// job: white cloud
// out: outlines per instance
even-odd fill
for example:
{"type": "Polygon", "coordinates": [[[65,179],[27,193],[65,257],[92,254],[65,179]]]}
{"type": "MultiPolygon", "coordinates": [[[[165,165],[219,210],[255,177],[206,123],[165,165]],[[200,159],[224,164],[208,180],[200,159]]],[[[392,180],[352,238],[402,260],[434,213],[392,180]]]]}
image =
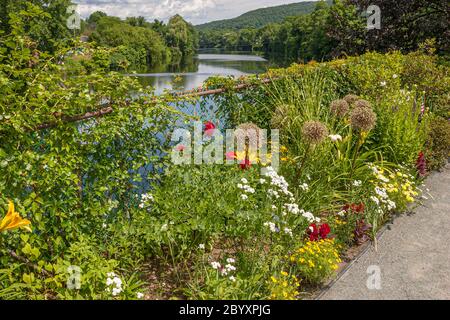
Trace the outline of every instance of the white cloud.
{"type": "Polygon", "coordinates": [[[302,1],[288,0],[72,0],[79,5],[78,10],[82,17],[86,18],[92,13],[96,11],[102,11],[112,16],[117,16],[123,18],[131,16],[143,16],[150,21],[157,19],[166,21],[175,14],[179,14],[192,23],[197,24],[215,20],[232,18],[251,10],[269,6],[273,6],[302,1]]]}

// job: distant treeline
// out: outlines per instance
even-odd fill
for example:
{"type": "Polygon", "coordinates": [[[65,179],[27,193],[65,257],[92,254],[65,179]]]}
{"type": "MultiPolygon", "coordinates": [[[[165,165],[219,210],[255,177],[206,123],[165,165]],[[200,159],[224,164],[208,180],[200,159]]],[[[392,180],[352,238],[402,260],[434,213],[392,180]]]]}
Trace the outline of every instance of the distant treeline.
{"type": "Polygon", "coordinates": [[[200,33],[200,48],[219,48],[229,50],[239,50],[263,52],[267,55],[274,55],[290,61],[328,60],[339,56],[360,54],[370,50],[384,52],[391,50],[400,50],[406,52],[416,50],[421,43],[428,39],[435,39],[438,53],[443,54],[448,53],[450,35],[448,25],[450,18],[450,8],[447,0],[335,0],[330,5],[325,1],[317,2],[311,13],[288,17],[282,23],[269,23],[260,28],[246,28],[238,30],[231,25],[226,29],[208,28],[204,26],[197,27],[200,33]],[[381,29],[368,30],[366,9],[371,5],[377,5],[381,10],[381,29]]]}
{"type": "Polygon", "coordinates": [[[123,20],[116,17],[111,17],[102,12],[94,12],[87,20],[83,30],[83,34],[88,36],[90,41],[94,41],[98,44],[104,46],[117,48],[115,54],[111,57],[112,63],[112,67],[118,69],[126,69],[131,66],[135,68],[145,66],[155,66],[171,64],[178,64],[183,60],[193,55],[198,50],[198,36],[193,26],[187,22],[179,15],[173,16],[166,25],[162,21],[147,22],[144,17],[130,17],[123,20]]]}

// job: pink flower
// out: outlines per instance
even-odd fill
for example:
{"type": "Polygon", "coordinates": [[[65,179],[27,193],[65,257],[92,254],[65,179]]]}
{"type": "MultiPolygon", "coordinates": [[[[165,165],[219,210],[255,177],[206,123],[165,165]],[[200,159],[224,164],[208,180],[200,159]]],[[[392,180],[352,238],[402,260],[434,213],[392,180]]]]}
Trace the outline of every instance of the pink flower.
{"type": "Polygon", "coordinates": [[[228,160],[232,160],[237,158],[237,156],[235,152],[231,151],[229,152],[227,152],[226,155],[226,159],[228,160]]]}
{"type": "Polygon", "coordinates": [[[176,148],[176,150],[180,152],[185,150],[186,147],[183,145],[178,145],[176,148]]]}

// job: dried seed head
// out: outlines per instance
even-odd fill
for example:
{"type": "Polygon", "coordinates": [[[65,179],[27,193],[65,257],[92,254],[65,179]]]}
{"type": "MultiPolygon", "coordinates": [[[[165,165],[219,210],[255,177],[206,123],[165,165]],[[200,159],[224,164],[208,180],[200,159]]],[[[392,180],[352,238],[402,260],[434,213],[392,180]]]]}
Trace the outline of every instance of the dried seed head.
{"type": "Polygon", "coordinates": [[[252,123],[245,123],[240,125],[236,128],[234,135],[237,141],[238,145],[244,145],[248,147],[256,146],[258,149],[260,133],[261,130],[256,124],[252,123]]]}
{"type": "Polygon", "coordinates": [[[330,108],[331,112],[336,116],[340,118],[344,117],[349,111],[349,105],[346,100],[342,99],[340,100],[336,100],[331,103],[330,108]]]}
{"type": "Polygon", "coordinates": [[[344,100],[348,103],[350,107],[357,101],[360,99],[358,96],[351,94],[344,96],[344,100]]]}
{"type": "Polygon", "coordinates": [[[371,103],[365,100],[361,99],[357,100],[354,104],[354,107],[357,108],[367,108],[372,109],[372,107],[371,103]]]}
{"type": "Polygon", "coordinates": [[[318,144],[322,142],[328,135],[328,130],[326,126],[320,122],[318,121],[308,121],[303,124],[302,131],[302,135],[304,139],[310,143],[314,144],[318,144]]]}
{"type": "Polygon", "coordinates": [[[359,129],[363,131],[369,131],[373,129],[376,123],[377,116],[376,115],[372,109],[365,107],[357,107],[352,110],[350,117],[351,126],[355,129],[359,129]]]}

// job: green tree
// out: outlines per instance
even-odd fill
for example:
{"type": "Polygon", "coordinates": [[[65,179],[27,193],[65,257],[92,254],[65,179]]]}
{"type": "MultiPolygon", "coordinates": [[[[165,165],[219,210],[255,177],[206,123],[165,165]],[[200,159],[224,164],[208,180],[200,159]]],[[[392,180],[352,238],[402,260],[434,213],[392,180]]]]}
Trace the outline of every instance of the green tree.
{"type": "Polygon", "coordinates": [[[38,49],[43,51],[54,52],[61,41],[70,40],[73,35],[67,27],[67,21],[70,14],[67,9],[72,4],[72,0],[2,0],[0,4],[0,17],[2,30],[8,33],[11,31],[10,13],[16,13],[22,10],[30,16],[24,27],[24,34],[32,39],[38,49]],[[41,9],[45,13],[42,15],[32,14],[41,9]]]}
{"type": "Polygon", "coordinates": [[[93,13],[92,13],[87,20],[88,23],[91,24],[95,25],[102,18],[107,16],[107,14],[101,11],[97,11],[93,13]]]}
{"type": "Polygon", "coordinates": [[[193,26],[187,22],[179,15],[175,15],[168,22],[168,26],[167,42],[169,46],[179,48],[183,55],[183,57],[190,56],[195,53],[198,47],[198,35],[193,26]]]}

